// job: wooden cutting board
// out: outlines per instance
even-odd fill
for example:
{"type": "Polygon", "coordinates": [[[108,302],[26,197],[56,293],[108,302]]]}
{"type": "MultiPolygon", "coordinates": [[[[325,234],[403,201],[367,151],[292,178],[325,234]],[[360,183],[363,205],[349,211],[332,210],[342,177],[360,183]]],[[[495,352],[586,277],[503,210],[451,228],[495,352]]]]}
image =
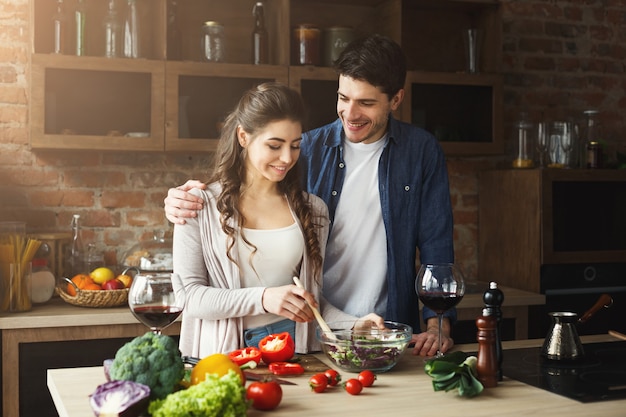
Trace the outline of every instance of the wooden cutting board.
{"type": "MultiPolygon", "coordinates": [[[[294,357],[297,359],[297,363],[301,364],[305,370],[305,374],[313,374],[327,370],[330,367],[324,363],[318,358],[311,354],[298,354],[294,357]]],[[[247,371],[262,375],[267,375],[271,374],[267,365],[261,362],[257,368],[247,371]]]]}

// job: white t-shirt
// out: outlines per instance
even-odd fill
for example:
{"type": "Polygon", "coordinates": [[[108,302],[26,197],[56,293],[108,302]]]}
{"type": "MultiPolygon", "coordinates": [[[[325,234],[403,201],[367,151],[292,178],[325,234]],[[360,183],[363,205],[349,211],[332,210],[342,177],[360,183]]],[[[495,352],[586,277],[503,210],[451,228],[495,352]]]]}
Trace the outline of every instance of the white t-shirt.
{"type": "Polygon", "coordinates": [[[378,170],[379,159],[388,140],[387,136],[371,144],[355,143],[344,140],[345,179],[328,243],[325,261],[323,294],[332,304],[349,314],[360,316],[374,312],[384,317],[387,300],[387,252],[385,227],[383,222],[379,191],[378,170]]]}
{"type": "MultiPolygon", "coordinates": [[[[305,247],[304,238],[297,223],[283,228],[268,230],[250,229],[244,228],[244,233],[247,240],[257,247],[257,251],[252,255],[253,248],[246,244],[242,238],[238,238],[237,243],[239,255],[239,264],[242,270],[241,279],[241,286],[246,288],[253,287],[275,287],[292,284],[293,276],[298,276],[298,269],[303,257],[305,247]],[[252,258],[252,265],[249,263],[252,258]]],[[[284,319],[284,317],[268,313],[261,315],[244,317],[244,328],[248,329],[270,324],[284,319]]]]}

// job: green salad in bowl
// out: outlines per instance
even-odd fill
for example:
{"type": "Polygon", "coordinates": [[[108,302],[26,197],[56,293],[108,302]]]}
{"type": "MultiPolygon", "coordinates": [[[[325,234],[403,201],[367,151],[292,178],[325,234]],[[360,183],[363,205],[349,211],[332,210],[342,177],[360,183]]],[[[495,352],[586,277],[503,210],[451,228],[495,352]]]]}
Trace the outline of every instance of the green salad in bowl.
{"type": "Polygon", "coordinates": [[[351,372],[359,372],[363,370],[370,370],[376,372],[385,372],[395,366],[407,347],[412,337],[412,326],[390,321],[385,321],[385,329],[379,329],[375,327],[357,325],[353,322],[343,322],[327,323],[332,331],[325,331],[318,327],[316,334],[325,354],[332,362],[342,369],[351,372]]]}

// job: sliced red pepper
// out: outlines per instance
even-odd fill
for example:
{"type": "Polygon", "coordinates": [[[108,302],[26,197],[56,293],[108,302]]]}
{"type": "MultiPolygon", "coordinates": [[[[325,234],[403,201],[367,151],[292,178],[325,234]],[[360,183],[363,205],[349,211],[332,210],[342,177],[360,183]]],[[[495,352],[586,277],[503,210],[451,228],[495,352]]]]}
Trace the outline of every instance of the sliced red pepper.
{"type": "Polygon", "coordinates": [[[304,373],[304,367],[298,363],[284,362],[274,362],[269,364],[269,371],[276,375],[299,375],[304,373]]]}
{"type": "Polygon", "coordinates": [[[284,332],[276,334],[271,334],[262,339],[259,343],[259,348],[261,352],[262,360],[267,364],[274,362],[286,361],[292,358],[295,352],[295,344],[289,332],[284,332]]]}
{"type": "Polygon", "coordinates": [[[258,363],[260,363],[261,359],[261,352],[258,348],[254,347],[247,347],[233,351],[228,354],[229,358],[238,365],[241,366],[251,361],[258,363]]]}

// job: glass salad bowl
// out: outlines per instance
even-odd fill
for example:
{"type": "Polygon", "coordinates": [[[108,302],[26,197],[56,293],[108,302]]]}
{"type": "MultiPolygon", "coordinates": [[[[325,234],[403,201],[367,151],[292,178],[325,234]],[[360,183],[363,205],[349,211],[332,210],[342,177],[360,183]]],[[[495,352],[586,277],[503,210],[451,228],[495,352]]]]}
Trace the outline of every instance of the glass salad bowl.
{"type": "Polygon", "coordinates": [[[412,326],[390,321],[385,321],[386,329],[382,330],[374,327],[367,327],[354,326],[355,322],[334,322],[328,323],[331,331],[324,331],[318,327],[316,333],[317,338],[321,344],[323,351],[332,363],[344,370],[350,372],[359,372],[365,370],[370,370],[374,372],[386,372],[395,366],[405,351],[412,337],[412,326]]]}

